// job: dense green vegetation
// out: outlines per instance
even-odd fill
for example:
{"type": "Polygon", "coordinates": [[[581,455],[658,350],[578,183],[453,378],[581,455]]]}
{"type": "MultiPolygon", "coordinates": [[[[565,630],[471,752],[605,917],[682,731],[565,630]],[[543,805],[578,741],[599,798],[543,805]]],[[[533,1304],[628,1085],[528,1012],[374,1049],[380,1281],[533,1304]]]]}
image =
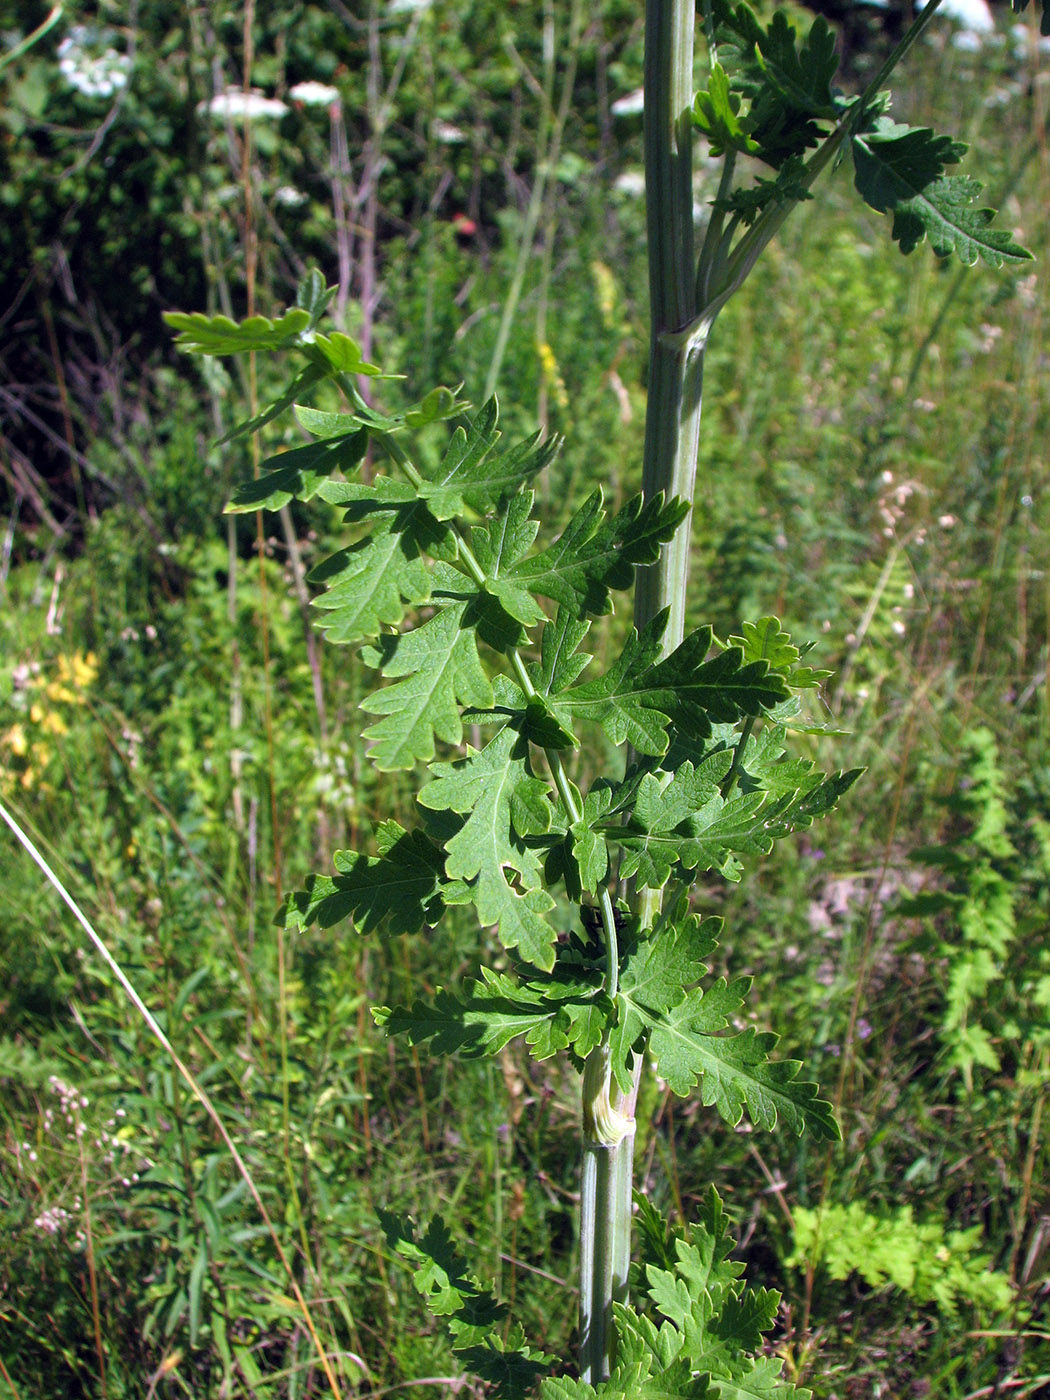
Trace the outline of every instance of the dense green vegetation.
{"type": "MultiPolygon", "coordinates": [[[[0,571],[0,796],[51,862],[219,1108],[274,1224],[269,1233],[220,1139],[67,911],[6,833],[1,879],[0,1395],[323,1394],[327,1385],[277,1251],[279,1239],[344,1392],[366,1396],[431,1376],[422,1394],[449,1394],[458,1370],[441,1329],[428,1330],[376,1212],[443,1213],[547,1351],[571,1353],[576,1077],[518,1052],[452,1066],[378,1033],[365,1001],[396,1005],[474,969],[479,933],[466,908],[423,937],[280,931],[271,921],[282,896],[341,846],[371,850],[375,821],[409,807],[409,783],[372,770],[356,709],[367,685],[350,652],[310,644],[302,571],[341,543],[339,514],[222,518],[222,506],[261,454],[302,442],[285,418],[263,426],[260,445],[216,441],[280,385],[214,362],[176,361],[159,314],[165,308],[276,312],[311,261],[336,283],[347,330],[406,382],[377,382],[376,401],[396,408],[441,378],[478,404],[494,379],[507,432],[563,431],[567,446],[539,483],[552,518],[597,483],[616,506],[639,487],[646,347],[639,118],[611,111],[641,80],[639,16],[627,7],[447,5],[362,14],[307,5],[260,16],[248,51],[240,11],[140,5],[133,29],[105,6],[65,51],[66,21],[0,75],[1,281],[15,288],[1,354],[6,505],[0,571]],[[288,108],[248,127],[210,118],[200,105],[243,78],[288,108]],[[107,61],[78,90],[60,65],[90,44],[107,61]],[[303,80],[334,84],[339,106],[296,101],[290,89],[303,80]]],[[[1050,813],[1045,352],[1042,268],[955,271],[921,250],[904,260],[838,171],[772,250],[764,274],[732,303],[709,350],[690,616],[729,636],[745,617],[776,613],[836,676],[825,689],[826,719],[849,738],[805,738],[812,759],[869,767],[835,821],[779,852],[737,891],[700,883],[697,909],[727,915],[723,969],[756,977],[751,1013],[807,1056],[842,1124],[843,1143],[825,1148],[784,1132],[760,1141],[653,1087],[637,1152],[648,1195],[683,1223],[704,1216],[713,1182],[736,1223],[751,1284],[781,1288],[786,1300],[773,1341],[789,1375],[822,1396],[1038,1394],[1050,1384],[1044,1109],[1050,1063],[1050,813]]],[[[908,118],[965,133],[1005,225],[1045,256],[1047,98],[1033,28],[1022,42],[1002,17],[1003,42],[972,53],[943,25],[902,78],[908,118]]],[[[24,32],[46,14],[0,9],[6,31],[24,32]]],[[[623,637],[608,629],[588,644],[613,656],[623,637]]]]}

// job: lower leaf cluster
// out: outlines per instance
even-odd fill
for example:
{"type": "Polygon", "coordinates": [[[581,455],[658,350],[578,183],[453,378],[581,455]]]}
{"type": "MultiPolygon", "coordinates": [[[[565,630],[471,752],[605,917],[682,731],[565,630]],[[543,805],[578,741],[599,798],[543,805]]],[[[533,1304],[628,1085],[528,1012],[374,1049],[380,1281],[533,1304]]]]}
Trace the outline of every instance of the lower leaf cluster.
{"type": "Polygon", "coordinates": [[[685,1230],[671,1230],[652,1204],[643,1197],[636,1198],[644,1262],[635,1268],[632,1284],[637,1305],[613,1304],[617,1343],[612,1374],[598,1384],[553,1374],[556,1359],[529,1345],[520,1327],[515,1327],[504,1337],[499,1329],[507,1313],[490,1289],[483,1287],[470,1272],[439,1217],[420,1235],[410,1219],[380,1212],[388,1246],[413,1268],[413,1281],[431,1312],[447,1324],[454,1353],[466,1370],[488,1382],[499,1400],[521,1400],[536,1391],[540,1400],[742,1400],[809,1400],[809,1392],[782,1382],[780,1362],[774,1357],[757,1355],[775,1320],[780,1295],[773,1290],[748,1288],[742,1277],[744,1266],[730,1257],[734,1244],[720,1199],[712,1187],[697,1221],[685,1230]]]}

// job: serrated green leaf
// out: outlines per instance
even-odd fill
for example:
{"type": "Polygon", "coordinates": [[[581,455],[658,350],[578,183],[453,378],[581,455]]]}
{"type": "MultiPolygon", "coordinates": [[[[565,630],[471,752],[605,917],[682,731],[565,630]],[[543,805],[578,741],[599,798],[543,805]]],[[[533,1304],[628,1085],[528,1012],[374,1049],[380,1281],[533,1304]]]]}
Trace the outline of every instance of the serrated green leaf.
{"type": "Polygon", "coordinates": [[[975,206],[982,186],[968,177],[943,175],[946,167],[959,161],[966,147],[927,128],[906,128],[880,117],[869,131],[858,133],[852,142],[856,186],[863,199],[878,212],[893,214],[892,236],[907,254],[928,237],[937,256],[945,257],[955,252],[967,266],[979,260],[993,267],[1032,259],[1031,253],[1013,242],[1008,232],[989,228],[996,211],[975,206]]]}
{"type": "Polygon", "coordinates": [[[464,516],[469,510],[482,511],[496,505],[502,497],[511,497],[552,460],[560,445],[557,439],[542,444],[538,434],[499,456],[491,455],[500,435],[497,428],[498,406],[494,397],[475,416],[467,430],[457,428],[440,464],[426,473],[426,479],[419,488],[419,493],[439,519],[451,519],[464,516]]]}
{"type": "Polygon", "coordinates": [[[367,449],[367,434],[361,429],[350,434],[305,445],[267,459],[263,466],[272,468],[254,481],[247,482],[238,489],[227,508],[227,513],[244,513],[262,509],[276,511],[293,499],[308,501],[321,490],[334,470],[346,471],[356,466],[363,458],[367,449]]]}
{"type": "MultiPolygon", "coordinates": [[[[553,708],[566,725],[577,719],[598,724],[616,748],[628,743],[639,753],[660,757],[667,749],[670,717],[661,707],[661,701],[667,698],[662,687],[651,686],[653,670],[660,657],[660,641],[666,626],[666,610],[648,624],[640,635],[632,629],[620,655],[600,677],[557,695],[553,708]]],[[[562,678],[571,683],[573,671],[563,663],[560,674],[551,675],[548,684],[554,687],[562,678]]]]}
{"type": "Polygon", "coordinates": [[[697,993],[664,1015],[650,1035],[649,1046],[659,1074],[679,1096],[686,1096],[698,1082],[703,1104],[716,1107],[726,1123],[735,1127],[746,1110],[754,1125],[770,1131],[781,1121],[799,1136],[806,1128],[822,1139],[835,1140],[839,1135],[830,1104],[818,1099],[818,1085],[797,1079],[801,1064],[792,1060],[772,1061],[769,1056],[778,1039],[770,1033],[759,1033],[751,1028],[729,1038],[696,1028],[712,1020],[697,993]]]}
{"type": "Polygon", "coordinates": [[[796,46],[797,32],[783,11],[776,11],[756,50],[756,61],[790,110],[817,118],[832,119],[837,113],[832,87],[839,63],[833,31],[822,16],[816,17],[800,49],[796,46]]]}
{"type": "MultiPolygon", "coordinates": [[[[780,1295],[771,1290],[746,1288],[741,1278],[743,1266],[729,1257],[734,1246],[716,1193],[712,1191],[697,1221],[675,1239],[675,1257],[669,1268],[647,1267],[650,1298],[667,1321],[659,1334],[665,1348],[667,1328],[673,1328],[679,1339],[679,1356],[694,1371],[709,1375],[714,1395],[722,1382],[747,1387],[755,1376],[764,1385],[766,1373],[765,1358],[759,1363],[752,1354],[762,1346],[763,1334],[773,1326],[780,1295]]],[[[771,1378],[779,1375],[780,1363],[774,1362],[771,1378]]]]}
{"type": "Polygon", "coordinates": [[[379,1209],[377,1213],[389,1247],[409,1263],[413,1270],[413,1282],[434,1315],[446,1318],[466,1314],[465,1320],[476,1325],[494,1325],[506,1315],[505,1307],[497,1302],[491,1290],[481,1287],[475,1277],[468,1272],[466,1262],[455,1247],[446,1224],[440,1216],[434,1216],[423,1235],[418,1235],[411,1217],[379,1209]]]}
{"type": "MultiPolygon", "coordinates": [[[[431,1054],[438,1056],[459,1055],[467,1059],[495,1055],[516,1038],[541,1031],[554,1019],[554,1009],[519,1003],[495,994],[481,982],[469,984],[461,995],[440,989],[430,1001],[418,999],[409,1007],[372,1007],[374,1021],[392,1035],[404,1035],[412,1045],[429,1044],[431,1054]]],[[[565,1048],[567,1041],[558,1045],[548,1036],[549,1054],[565,1048]]]]}
{"type": "Polygon", "coordinates": [[[482,981],[470,982],[458,996],[442,990],[429,1002],[417,999],[410,1008],[373,1008],[374,1018],[391,1034],[404,1034],[412,1044],[430,1043],[431,1054],[473,1058],[496,1054],[513,1040],[523,1036],[534,1059],[543,1060],[569,1048],[581,1063],[600,1041],[613,1008],[601,989],[600,973],[594,968],[583,976],[556,964],[551,976],[517,980],[484,968],[482,981]]]}
{"type": "Polygon", "coordinates": [[[644,1035],[659,1074],[675,1093],[685,1097],[698,1082],[704,1104],[716,1106],[726,1122],[736,1126],[745,1108],[755,1125],[771,1129],[780,1120],[799,1133],[807,1126],[820,1137],[838,1136],[830,1106],[817,1098],[817,1086],[798,1080],[799,1062],[768,1059],[777,1037],[750,1029],[731,1037],[720,1035],[741,1005],[748,986],[746,979],[730,985],[721,978],[707,991],[692,986],[705,971],[704,961],[714,945],[713,929],[691,916],[627,947],[617,1001],[617,1023],[610,1037],[613,1071],[625,1090],[630,1080],[630,1057],[644,1035]]]}
{"type": "Polygon", "coordinates": [[[763,26],[749,5],[712,0],[719,58],[730,74],[731,90],[745,97],[751,105],[740,123],[759,147],[758,158],[779,169],[821,141],[826,127],[822,124],[837,117],[841,105],[832,88],[838,61],[832,32],[821,16],[814,21],[805,39],[799,44],[797,31],[784,13],[777,10],[768,26],[763,26]]]}
{"type": "Polygon", "coordinates": [[[334,331],[327,335],[316,334],[313,340],[303,346],[307,356],[328,373],[359,374],[369,377],[385,377],[379,367],[363,359],[361,348],[352,338],[339,331],[334,331]]]}
{"type": "Polygon", "coordinates": [[[364,710],[384,717],[365,731],[363,736],[372,743],[369,759],[379,771],[397,771],[434,758],[435,738],[454,745],[462,743],[463,731],[459,708],[460,704],[489,708],[494,701],[491,685],[478,657],[476,632],[465,618],[470,600],[456,602],[442,608],[421,626],[401,635],[381,634],[376,643],[361,650],[365,661],[389,678],[404,678],[370,695],[362,704],[364,710]]]}
{"type": "Polygon", "coordinates": [[[690,634],[676,650],[655,668],[650,678],[652,687],[665,689],[668,711],[676,727],[692,735],[707,736],[713,724],[732,723],[743,717],[756,717],[789,696],[783,677],[770,670],[766,660],[747,661],[738,647],[731,646],[706,660],[713,636],[709,627],[702,627],[690,634]]]}
{"type": "Polygon", "coordinates": [[[790,693],[783,679],[763,660],[746,661],[740,648],[731,647],[707,659],[713,636],[709,626],[692,632],[670,656],[660,661],[660,643],[668,616],[665,610],[650,622],[640,636],[632,631],[620,656],[601,677],[557,696],[553,708],[566,724],[574,717],[598,723],[615,746],[630,743],[638,752],[659,758],[668,748],[668,729],[672,724],[697,739],[711,734],[712,723],[734,722],[744,715],[756,716],[783,700],[790,693]]]}
{"type": "Polygon", "coordinates": [[[476,560],[486,575],[485,589],[509,615],[525,626],[530,627],[544,620],[546,616],[525,586],[508,575],[515,564],[524,558],[535,539],[540,523],[530,518],[535,494],[528,490],[521,490],[501,503],[502,508],[486,526],[472,530],[472,550],[476,560]]]}
{"type": "Polygon", "coordinates": [[[406,832],[397,822],[382,822],[376,837],[381,855],[372,858],[354,851],[338,851],[333,859],[337,874],[310,876],[303,890],[288,896],[278,916],[287,926],[303,929],[315,924],[324,930],[350,917],[362,935],[383,927],[392,934],[413,933],[438,921],[445,907],[440,893],[444,880],[444,861],[440,850],[422,831],[406,832]]]}
{"type": "Polygon", "coordinates": [[[296,306],[275,321],[258,315],[236,322],[224,315],[210,316],[201,313],[164,312],[164,321],[177,332],[176,347],[185,352],[218,356],[235,354],[247,351],[281,349],[301,342],[301,333],[310,325],[310,313],[296,306]]]}
{"type": "Polygon", "coordinates": [[[783,1363],[774,1356],[754,1359],[746,1373],[736,1378],[721,1378],[712,1382],[710,1393],[711,1400],[811,1400],[812,1391],[784,1382],[782,1378],[783,1363]]]}
{"type": "Polygon", "coordinates": [[[653,1022],[653,1017],[682,1000],[686,988],[693,986],[707,972],[706,961],[717,945],[717,934],[722,922],[716,919],[703,922],[695,915],[686,916],[644,937],[635,936],[626,942],[622,952],[616,1024],[610,1038],[614,1074],[625,1091],[630,1083],[631,1052],[653,1022]]]}
{"type": "Polygon", "coordinates": [[[697,769],[689,759],[681,761],[671,780],[647,773],[618,793],[615,812],[627,811],[626,824],[618,831],[606,826],[607,837],[617,840],[625,852],[620,874],[648,888],[661,888],[677,866],[680,874],[715,869],[732,881],[740,878],[740,866],[735,856],[768,854],[776,840],[810,826],[815,819],[829,813],[864,770],[821,774],[804,760],[793,760],[782,769],[778,758],[783,731],[778,728],[751,739],[745,754],[752,755],[752,767],[746,769],[757,785],[752,791],[735,790],[724,799],[716,786],[729,767],[731,756],[726,749],[713,754],[697,769]]]}
{"type": "Polygon", "coordinates": [[[753,186],[734,189],[729,195],[715,200],[713,204],[716,209],[736,216],[747,227],[753,224],[761,213],[768,208],[804,202],[812,199],[813,195],[809,187],[810,179],[804,159],[800,156],[792,156],[786,159],[775,178],[757,178],[753,186]]]}
{"type": "Polygon", "coordinates": [[[493,1332],[481,1343],[468,1347],[455,1345],[454,1352],[466,1369],[493,1387],[492,1393],[500,1400],[523,1400],[531,1393],[538,1378],[549,1374],[555,1358],[524,1344],[524,1337],[520,1327],[516,1327],[505,1343],[498,1333],[493,1332]]]}
{"type": "MultiPolygon", "coordinates": [[[[810,690],[833,674],[829,671],[819,671],[811,666],[799,666],[798,661],[810,647],[799,649],[780,625],[778,617],[760,617],[756,622],[744,622],[741,628],[742,637],[729,637],[729,645],[742,648],[744,661],[768,661],[771,669],[781,673],[792,690],[810,690]]],[[[798,703],[793,696],[784,703],[792,707],[791,715],[798,714],[798,703]]],[[[773,714],[779,721],[784,712],[777,707],[773,714]]]]}
{"type": "Polygon", "coordinates": [[[784,630],[776,616],[761,617],[756,623],[746,622],[741,625],[741,636],[730,636],[727,644],[739,646],[746,662],[765,660],[772,669],[788,674],[800,659],[799,649],[791,642],[790,635],[784,630]]]}
{"type": "Polygon", "coordinates": [[[548,969],[553,966],[555,933],[543,916],[555,904],[543,886],[540,858],[515,825],[515,815],[523,810],[530,813],[529,824],[534,825],[536,803],[549,803],[546,784],[530,773],[527,744],[514,727],[507,725],[479,752],[471,752],[466,759],[431,765],[432,778],[419,793],[419,803],[428,808],[469,814],[462,828],[447,844],[447,875],[471,882],[480,919],[486,925],[497,924],[501,941],[509,948],[518,947],[525,960],[548,969]],[[516,888],[508,880],[508,870],[514,873],[516,888]]]}
{"type": "Polygon", "coordinates": [[[662,888],[677,865],[682,874],[716,868],[728,879],[739,879],[740,868],[732,853],[753,854],[768,852],[773,841],[763,830],[765,793],[735,794],[724,800],[717,785],[730,767],[731,754],[724,750],[713,753],[696,768],[690,759],[681,762],[671,778],[646,772],[617,791],[616,812],[626,812],[626,822],[618,829],[606,825],[608,839],[618,841],[623,851],[621,875],[636,879],[644,888],[662,888]]]}
{"type": "Polygon", "coordinates": [[[544,626],[541,638],[541,659],[539,665],[530,666],[530,677],[535,688],[544,696],[555,695],[571,686],[593,658],[577,649],[591,627],[589,620],[576,618],[570,609],[558,608],[554,621],[544,626]]]}
{"type": "MultiPolygon", "coordinates": [[[[360,512],[370,511],[371,532],[362,539],[338,552],[310,572],[310,583],[326,585],[327,591],[312,601],[324,615],[318,624],[333,642],[354,643],[377,636],[384,625],[398,626],[409,609],[430,601],[432,580],[424,556],[445,553],[455,545],[447,527],[436,521],[422,503],[413,499],[404,505],[388,507],[376,482],[368,494],[374,498],[359,503],[360,512]]],[[[330,484],[317,488],[324,498],[337,498],[344,504],[351,486],[330,484]]]]}
{"type": "Polygon", "coordinates": [[[711,146],[711,155],[718,157],[730,150],[753,154],[758,153],[759,145],[747,135],[738,116],[741,100],[737,94],[731,93],[728,77],[720,64],[716,62],[712,66],[707,90],[696,93],[692,114],[693,124],[707,136],[711,146]]]}
{"type": "Polygon", "coordinates": [[[509,573],[533,593],[555,600],[575,618],[605,614],[611,610],[610,590],[628,588],[633,584],[635,566],[655,563],[661,546],[669,540],[689,510],[681,500],[665,504],[659,493],[646,503],[640,495],[631,499],[612,520],[606,520],[601,489],[595,491],[575,514],[564,532],[552,546],[516,565],[509,573]]]}
{"type": "Polygon", "coordinates": [[[546,1378],[541,1384],[539,1392],[539,1400],[596,1400],[597,1393],[592,1385],[581,1380],[567,1377],[546,1378]]]}

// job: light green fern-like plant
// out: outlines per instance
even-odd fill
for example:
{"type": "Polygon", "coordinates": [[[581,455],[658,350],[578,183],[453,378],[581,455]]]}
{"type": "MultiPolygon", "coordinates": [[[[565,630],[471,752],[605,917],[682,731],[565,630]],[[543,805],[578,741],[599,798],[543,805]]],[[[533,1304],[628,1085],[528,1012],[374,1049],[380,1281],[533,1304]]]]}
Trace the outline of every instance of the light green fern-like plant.
{"type": "Polygon", "coordinates": [[[833,1205],[820,1210],[796,1209],[793,1213],[795,1244],[786,1264],[793,1267],[818,1266],[839,1282],[855,1274],[872,1288],[895,1287],[910,1296],[918,1306],[934,1306],[948,1318],[955,1318],[961,1306],[970,1306],[983,1318],[1006,1312],[1015,1301],[1009,1276],[992,1268],[990,1256],[980,1253],[981,1227],[946,1232],[942,1222],[934,1219],[918,1221],[909,1206],[883,1213],[870,1212],[858,1201],[845,1206],[833,1205]]]}
{"type": "Polygon", "coordinates": [[[1036,1057],[1050,1046],[1047,1013],[1050,1008],[1050,951],[1037,933],[1043,919],[1030,906],[1026,888],[1033,876],[1038,884],[1045,882],[1047,863],[1044,857],[1037,871],[1023,874],[1021,859],[1009,836],[1011,794],[993,733],[983,725],[965,732],[960,743],[961,770],[967,778],[945,803],[958,829],[942,845],[919,848],[911,857],[934,873],[939,887],[898,901],[897,911],[931,921],[931,937],[920,937],[918,943],[933,950],[943,968],[943,1009],[940,1034],[947,1064],[961,1075],[968,1090],[972,1089],[975,1072],[998,1073],[1007,1059],[1014,1071],[1025,1056],[1036,1057]]]}

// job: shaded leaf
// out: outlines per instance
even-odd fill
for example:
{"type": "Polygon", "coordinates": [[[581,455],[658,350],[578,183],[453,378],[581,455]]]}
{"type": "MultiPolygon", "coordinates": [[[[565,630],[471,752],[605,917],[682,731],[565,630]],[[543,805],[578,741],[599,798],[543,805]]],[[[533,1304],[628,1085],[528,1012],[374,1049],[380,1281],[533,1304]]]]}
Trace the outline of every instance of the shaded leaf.
{"type": "Polygon", "coordinates": [[[523,1036],[533,1057],[541,1061],[569,1048],[580,1063],[599,1042],[612,1013],[612,1005],[601,989],[601,973],[594,968],[586,972],[556,964],[551,975],[517,979],[482,968],[482,981],[470,981],[459,995],[440,990],[432,1000],[417,999],[410,1008],[373,1008],[374,1018],[391,1034],[404,1034],[412,1044],[429,1043],[433,1055],[459,1055],[470,1058],[496,1054],[514,1039],[523,1036]]]}
{"type": "Polygon", "coordinates": [[[257,479],[240,486],[227,507],[227,513],[242,513],[263,509],[277,511],[293,499],[308,501],[321,490],[334,470],[346,471],[356,466],[363,458],[367,449],[367,434],[361,429],[346,435],[304,445],[267,459],[263,466],[272,468],[257,479]]]}
{"type": "Polygon", "coordinates": [[[311,875],[304,889],[288,896],[278,916],[287,926],[304,929],[315,923],[324,930],[349,917],[363,935],[381,927],[394,934],[413,933],[426,925],[435,925],[443,912],[444,863],[442,852],[422,831],[407,832],[395,821],[382,822],[377,833],[378,857],[370,857],[354,851],[338,851],[333,858],[336,875],[311,875]]]}
{"type": "Polygon", "coordinates": [[[968,177],[943,175],[946,167],[957,162],[967,148],[961,143],[936,135],[929,128],[908,128],[880,116],[870,130],[857,134],[852,141],[856,188],[868,204],[879,212],[893,214],[892,236],[907,254],[928,237],[937,256],[945,257],[955,252],[966,265],[981,261],[993,267],[1032,259],[1031,253],[1013,242],[1009,232],[990,228],[996,211],[975,206],[982,186],[968,177]]]}

